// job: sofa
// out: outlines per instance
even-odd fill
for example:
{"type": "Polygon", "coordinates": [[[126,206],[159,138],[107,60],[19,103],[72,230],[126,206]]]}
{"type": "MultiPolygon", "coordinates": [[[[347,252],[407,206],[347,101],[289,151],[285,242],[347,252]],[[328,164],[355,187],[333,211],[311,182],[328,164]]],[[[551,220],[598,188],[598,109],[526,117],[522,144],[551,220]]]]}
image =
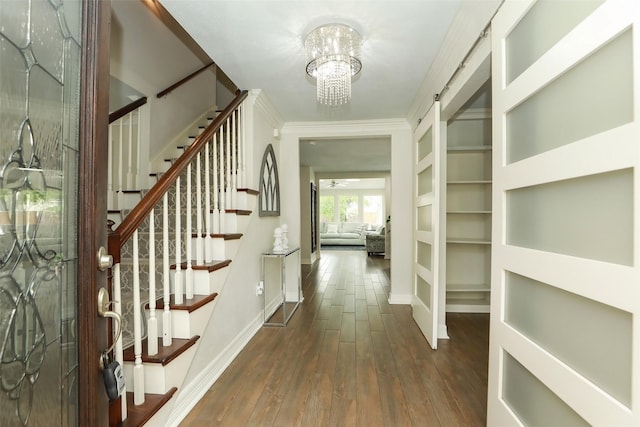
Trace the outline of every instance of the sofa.
{"type": "Polygon", "coordinates": [[[386,249],[385,244],[385,229],[386,228],[382,227],[379,232],[371,233],[366,234],[365,239],[365,245],[368,255],[377,254],[384,254],[386,249]]]}
{"type": "Polygon", "coordinates": [[[366,231],[369,228],[367,223],[342,222],[338,223],[332,222],[322,222],[320,225],[320,229],[319,236],[321,245],[343,245],[364,246],[366,231]]]}

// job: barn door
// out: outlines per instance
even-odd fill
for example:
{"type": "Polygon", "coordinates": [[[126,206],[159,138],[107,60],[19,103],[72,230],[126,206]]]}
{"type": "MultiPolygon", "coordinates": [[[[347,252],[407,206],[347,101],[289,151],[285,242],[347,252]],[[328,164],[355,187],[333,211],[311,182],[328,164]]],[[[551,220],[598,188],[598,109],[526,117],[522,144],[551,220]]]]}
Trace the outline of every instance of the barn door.
{"type": "Polygon", "coordinates": [[[493,22],[493,127],[494,157],[492,285],[488,426],[573,426],[590,425],[611,426],[640,425],[640,269],[640,147],[639,104],[640,96],[640,3],[634,0],[586,1],[506,1],[493,22]]]}
{"type": "Polygon", "coordinates": [[[432,348],[436,350],[439,328],[441,335],[447,336],[444,324],[444,289],[440,289],[439,276],[441,269],[440,251],[444,251],[444,234],[440,231],[445,229],[444,204],[442,200],[445,173],[446,139],[446,123],[440,122],[440,102],[435,102],[414,133],[416,166],[415,171],[415,229],[414,236],[414,289],[412,305],[413,317],[432,348]]]}

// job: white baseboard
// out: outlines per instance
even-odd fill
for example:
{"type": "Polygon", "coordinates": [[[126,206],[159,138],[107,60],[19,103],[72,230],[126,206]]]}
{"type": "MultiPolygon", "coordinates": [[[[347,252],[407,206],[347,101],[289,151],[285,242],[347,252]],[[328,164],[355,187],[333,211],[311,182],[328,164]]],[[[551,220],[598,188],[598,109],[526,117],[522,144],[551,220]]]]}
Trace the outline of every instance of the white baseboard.
{"type": "Polygon", "coordinates": [[[411,294],[395,294],[391,293],[388,299],[389,304],[403,304],[408,305],[412,303],[413,299],[413,295],[411,294]]]}
{"type": "Polygon", "coordinates": [[[183,386],[182,390],[179,390],[179,395],[171,413],[167,420],[165,426],[178,426],[180,422],[184,419],[222,374],[226,369],[263,325],[263,314],[262,310],[257,317],[213,360],[206,367],[195,379],[183,386]]]}
{"type": "Polygon", "coordinates": [[[449,339],[448,332],[446,324],[439,324],[438,326],[438,330],[437,335],[438,333],[438,339],[449,339]]]}

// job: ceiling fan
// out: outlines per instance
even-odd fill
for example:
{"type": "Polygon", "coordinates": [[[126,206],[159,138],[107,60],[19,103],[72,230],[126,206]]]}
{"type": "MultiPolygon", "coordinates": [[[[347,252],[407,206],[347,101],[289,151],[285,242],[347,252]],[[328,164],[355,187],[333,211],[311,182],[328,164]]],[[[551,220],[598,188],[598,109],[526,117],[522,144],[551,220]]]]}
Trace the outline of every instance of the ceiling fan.
{"type": "Polygon", "coordinates": [[[331,180],[331,181],[328,185],[329,188],[333,188],[346,186],[347,184],[346,182],[342,182],[335,180],[331,180]]]}

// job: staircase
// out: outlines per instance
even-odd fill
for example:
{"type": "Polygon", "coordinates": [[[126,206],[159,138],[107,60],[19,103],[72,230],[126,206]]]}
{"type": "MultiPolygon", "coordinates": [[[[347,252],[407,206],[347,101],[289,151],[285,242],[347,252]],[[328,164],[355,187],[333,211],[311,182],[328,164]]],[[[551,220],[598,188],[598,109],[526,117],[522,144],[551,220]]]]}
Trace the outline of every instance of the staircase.
{"type": "Polygon", "coordinates": [[[167,162],[167,170],[155,172],[158,181],[150,190],[139,192],[140,201],[131,211],[122,211],[123,220],[109,235],[109,251],[115,259],[111,274],[114,309],[122,314],[123,335],[115,344],[115,357],[124,367],[127,395],[112,402],[110,424],[130,426],[164,426],[177,392],[182,384],[198,347],[200,338],[216,306],[216,299],[224,290],[230,265],[238,249],[239,242],[254,210],[257,192],[243,187],[244,145],[242,126],[242,103],[247,91],[240,93],[226,109],[200,129],[200,134],[178,149],[184,154],[167,162]]]}

